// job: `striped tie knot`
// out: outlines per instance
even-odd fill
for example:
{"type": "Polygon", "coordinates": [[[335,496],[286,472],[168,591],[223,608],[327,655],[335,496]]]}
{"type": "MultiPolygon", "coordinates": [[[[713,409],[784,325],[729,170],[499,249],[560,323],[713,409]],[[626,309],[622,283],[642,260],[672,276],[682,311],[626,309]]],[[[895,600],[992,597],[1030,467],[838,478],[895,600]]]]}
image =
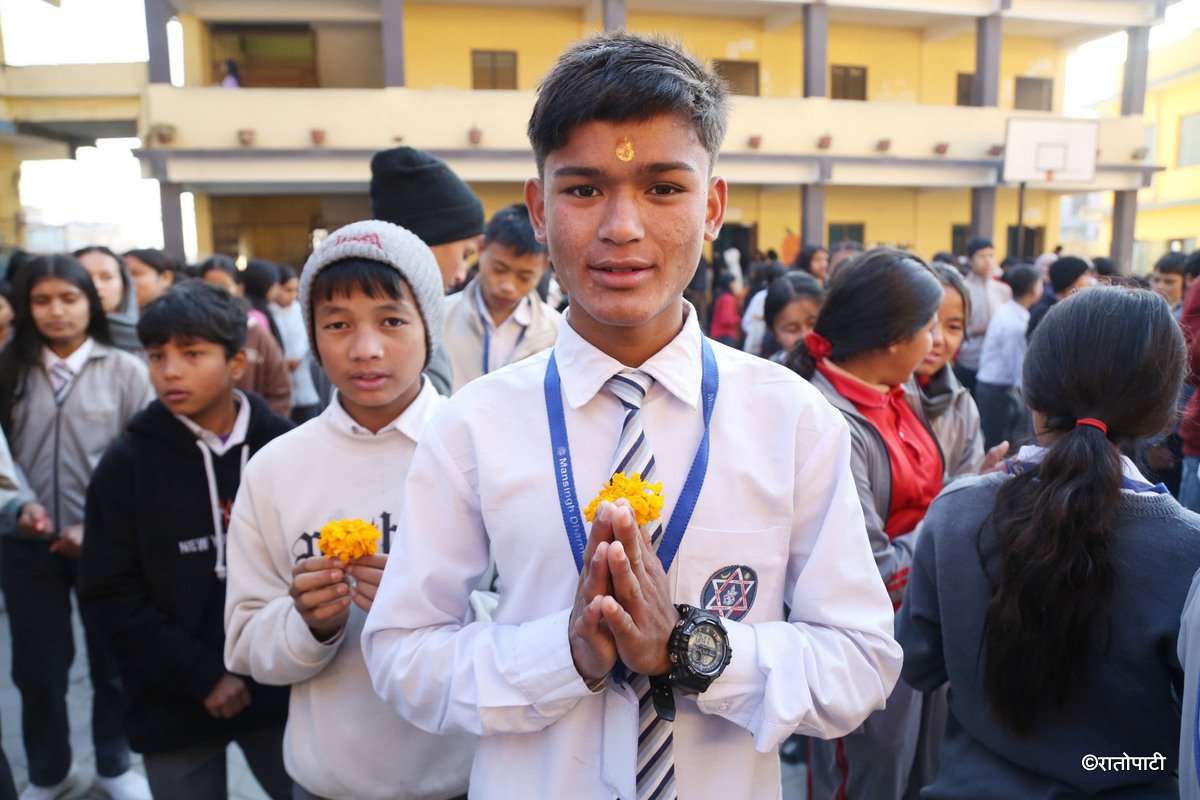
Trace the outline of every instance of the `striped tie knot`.
{"type": "Polygon", "coordinates": [[[640,409],[647,392],[653,383],[654,379],[646,373],[636,369],[623,369],[605,382],[604,387],[614,395],[628,411],[635,411],[640,409]]]}
{"type": "Polygon", "coordinates": [[[56,402],[61,403],[74,378],[74,373],[69,366],[60,361],[51,365],[50,370],[50,375],[54,391],[56,402]]]}

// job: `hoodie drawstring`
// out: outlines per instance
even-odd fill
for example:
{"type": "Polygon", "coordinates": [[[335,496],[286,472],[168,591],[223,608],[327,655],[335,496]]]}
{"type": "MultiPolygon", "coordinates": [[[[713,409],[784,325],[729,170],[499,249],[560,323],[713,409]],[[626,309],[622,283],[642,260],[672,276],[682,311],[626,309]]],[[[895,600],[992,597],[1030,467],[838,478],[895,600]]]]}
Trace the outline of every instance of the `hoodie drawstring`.
{"type": "MultiPolygon", "coordinates": [[[[216,555],[214,571],[218,580],[225,581],[227,573],[226,556],[225,552],[226,534],[224,528],[223,512],[220,506],[219,496],[211,450],[203,441],[197,440],[196,443],[202,454],[208,484],[213,526],[216,555]]],[[[244,473],[248,458],[248,444],[242,443],[241,450],[239,478],[244,473]]]]}

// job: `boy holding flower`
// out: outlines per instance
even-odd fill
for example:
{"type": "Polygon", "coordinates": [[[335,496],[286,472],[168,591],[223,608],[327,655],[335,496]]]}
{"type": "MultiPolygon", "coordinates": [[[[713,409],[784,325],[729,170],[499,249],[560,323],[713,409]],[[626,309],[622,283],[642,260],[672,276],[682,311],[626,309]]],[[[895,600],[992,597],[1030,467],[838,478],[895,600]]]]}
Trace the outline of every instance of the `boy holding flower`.
{"type": "Polygon", "coordinates": [[[357,800],[442,800],[465,793],[474,740],[469,735],[437,736],[418,730],[377,700],[367,674],[358,640],[394,540],[401,488],[418,441],[443,400],[421,373],[440,340],[443,312],[442,280],[432,251],[409,231],[383,221],[354,223],[332,233],[310,256],[300,279],[300,301],[314,353],[338,392],[323,413],[265,449],[250,466],[233,510],[230,539],[226,664],[265,683],[293,686],[284,749],[286,768],[296,783],[295,798],[353,798],[357,800]]]}
{"type": "Polygon", "coordinates": [[[892,636],[892,612],[871,555],[853,479],[847,426],[812,388],[777,365],[706,340],[684,295],[705,242],[716,239],[725,211],[726,181],[711,171],[728,121],[724,87],[712,71],[668,41],[610,32],[572,45],[543,81],[528,129],[539,172],[524,188],[531,221],[572,301],[554,348],[465,385],[428,429],[412,461],[394,559],[389,562],[362,641],[376,689],[392,706],[426,731],[481,733],[472,772],[472,793],[479,798],[560,797],[578,800],[777,797],[781,791],[777,745],[794,732],[823,737],[842,736],[883,704],[898,677],[901,653],[892,636]],[[491,554],[500,577],[502,601],[493,621],[466,625],[470,589],[488,567],[491,554]],[[600,487],[604,502],[588,507],[600,487]]]}

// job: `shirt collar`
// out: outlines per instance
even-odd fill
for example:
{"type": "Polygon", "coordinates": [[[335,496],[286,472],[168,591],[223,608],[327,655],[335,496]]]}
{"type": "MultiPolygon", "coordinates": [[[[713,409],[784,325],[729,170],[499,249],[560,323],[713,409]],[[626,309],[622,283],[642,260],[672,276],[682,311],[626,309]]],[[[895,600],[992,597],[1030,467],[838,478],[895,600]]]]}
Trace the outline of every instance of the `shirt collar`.
{"type": "Polygon", "coordinates": [[[856,406],[871,408],[885,408],[890,402],[903,401],[904,391],[902,386],[891,387],[889,391],[881,391],[823,360],[817,364],[817,367],[839,393],[856,406]]]}
{"type": "Polygon", "coordinates": [[[493,331],[508,324],[514,322],[522,327],[528,327],[532,321],[532,301],[530,295],[524,296],[510,315],[502,322],[500,326],[496,326],[487,308],[482,296],[482,285],[476,282],[474,294],[476,307],[483,325],[488,330],[493,331]]]}
{"type": "Polygon", "coordinates": [[[1024,307],[1014,299],[1010,299],[1007,304],[1012,307],[1012,311],[1017,315],[1017,319],[1023,321],[1028,321],[1031,316],[1031,313],[1029,309],[1024,307]]]}
{"type": "MultiPolygon", "coordinates": [[[[1021,464],[1040,464],[1049,449],[1038,445],[1024,445],[1011,460],[1021,464]]],[[[1151,485],[1150,481],[1144,476],[1130,458],[1123,454],[1120,456],[1122,467],[1122,475],[1135,483],[1151,485]]]]}
{"type": "Polygon", "coordinates": [[[250,414],[250,404],[245,395],[239,390],[235,389],[233,393],[235,403],[237,407],[237,413],[234,424],[228,437],[224,440],[216,433],[200,426],[188,417],[180,414],[174,414],[175,418],[183,423],[196,438],[202,442],[217,456],[222,456],[232,449],[245,443],[248,430],[250,414]]]}
{"type": "MultiPolygon", "coordinates": [[[[686,317],[683,327],[676,337],[639,367],[674,396],[692,408],[699,406],[702,379],[701,342],[702,335],[694,308],[685,301],[684,306],[686,317]]],[[[565,396],[572,409],[576,409],[587,403],[599,392],[607,380],[621,370],[628,367],[604,353],[582,338],[570,325],[569,307],[559,331],[554,350],[565,396]]]]}
{"type": "Polygon", "coordinates": [[[429,380],[422,375],[422,388],[411,404],[396,418],[375,433],[357,423],[346,411],[341,403],[339,394],[335,389],[328,408],[329,420],[336,430],[357,439],[367,439],[384,436],[392,432],[396,432],[416,442],[428,421],[436,410],[440,396],[429,380]]]}
{"type": "Polygon", "coordinates": [[[63,363],[70,369],[72,373],[77,375],[91,356],[94,349],[94,341],[91,337],[87,337],[84,342],[73,352],[64,359],[59,357],[48,347],[43,347],[42,357],[43,363],[48,372],[56,363],[63,363]]]}

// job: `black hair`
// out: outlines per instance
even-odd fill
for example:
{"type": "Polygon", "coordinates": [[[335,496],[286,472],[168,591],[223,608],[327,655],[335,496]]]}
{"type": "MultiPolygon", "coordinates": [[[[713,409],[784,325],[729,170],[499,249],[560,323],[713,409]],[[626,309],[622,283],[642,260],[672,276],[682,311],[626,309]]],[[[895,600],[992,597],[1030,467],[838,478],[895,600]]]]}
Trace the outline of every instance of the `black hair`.
{"type": "Polygon", "coordinates": [[[513,249],[517,256],[523,256],[530,253],[537,254],[547,253],[547,245],[537,240],[530,221],[528,209],[524,203],[518,203],[506,207],[496,212],[488,223],[484,233],[484,247],[496,243],[513,249]]]}
{"type": "Polygon", "coordinates": [[[772,249],[768,249],[766,256],[768,260],[774,261],[778,261],[778,254],[776,250],[772,249]]]}
{"type": "Polygon", "coordinates": [[[247,261],[245,269],[241,271],[241,282],[244,288],[245,299],[250,306],[264,315],[268,323],[270,331],[282,348],[282,334],[270,311],[267,296],[273,287],[279,283],[279,273],[275,264],[265,259],[253,258],[247,261]]]}
{"type": "Polygon", "coordinates": [[[814,256],[820,252],[829,252],[826,248],[819,244],[810,244],[803,247],[797,255],[794,265],[795,268],[811,273],[811,263],[814,256]]]}
{"type": "Polygon", "coordinates": [[[298,274],[295,268],[286,264],[276,264],[279,275],[279,283],[284,284],[291,280],[298,279],[298,274]]]}
{"type": "Polygon", "coordinates": [[[232,76],[237,81],[239,88],[241,85],[241,78],[239,65],[235,59],[226,59],[222,62],[228,75],[232,76]]]}
{"type": "Polygon", "coordinates": [[[128,250],[124,253],[124,257],[133,257],[150,267],[160,274],[169,272],[174,275],[182,271],[181,263],[163,250],[157,249],[144,248],[128,250]]]}
{"type": "Polygon", "coordinates": [[[542,81],[527,129],[540,176],[548,154],[564,146],[575,127],[595,121],[615,122],[646,120],[661,114],[680,114],[691,122],[709,158],[710,170],[715,163],[728,125],[727,85],[712,69],[685,51],[680,43],[660,36],[648,36],[619,31],[598,33],[569,45],[542,81]]]}
{"type": "MultiPolygon", "coordinates": [[[[880,349],[912,337],[937,314],[943,292],[939,279],[926,263],[911,253],[893,248],[879,247],[854,257],[840,266],[831,281],[814,330],[832,344],[831,360],[842,362],[860,354],[880,349]]],[[[805,378],[811,378],[817,366],[802,339],[788,357],[787,365],[805,378]]]]}
{"type": "Polygon", "coordinates": [[[811,297],[819,306],[824,302],[825,291],[819,282],[808,272],[794,270],[774,279],[769,285],[764,302],[764,320],[768,330],[773,330],[775,319],[788,305],[797,300],[811,297]]]}
{"type": "MultiPolygon", "coordinates": [[[[374,260],[357,257],[351,257],[334,262],[323,268],[314,278],[309,293],[308,308],[304,310],[308,317],[308,330],[315,331],[315,310],[318,303],[331,301],[335,296],[348,297],[357,289],[373,299],[387,298],[398,301],[402,296],[401,285],[408,281],[392,266],[374,260]]],[[[429,349],[429,332],[426,326],[426,366],[431,356],[429,349]]],[[[320,357],[316,347],[314,334],[313,356],[320,362],[320,357]]]]}
{"type": "Polygon", "coordinates": [[[954,255],[946,251],[940,251],[934,255],[930,264],[932,266],[939,264],[957,265],[957,260],[954,255]]]}
{"type": "Polygon", "coordinates": [[[17,303],[15,287],[11,281],[7,279],[0,279],[0,297],[3,297],[15,311],[17,303]]]}
{"type": "Polygon", "coordinates": [[[122,258],[107,246],[91,245],[72,251],[71,256],[77,261],[84,255],[92,253],[100,253],[113,259],[116,265],[117,273],[122,283],[122,294],[118,311],[123,307],[127,296],[130,290],[130,281],[122,258]]]}
{"type": "Polygon", "coordinates": [[[1110,277],[1118,274],[1115,264],[1112,259],[1105,257],[1098,257],[1093,260],[1093,266],[1097,275],[1110,277]]]}
{"type": "Polygon", "coordinates": [[[1042,281],[1040,272],[1035,266],[1021,264],[1014,267],[1004,275],[1003,281],[1009,285],[1014,299],[1026,296],[1042,281]]]}
{"type": "Polygon", "coordinates": [[[966,242],[966,251],[969,259],[977,252],[982,249],[994,249],[993,241],[985,237],[975,237],[966,242]]]}
{"type": "Polygon", "coordinates": [[[137,326],[138,335],[144,347],[162,346],[174,337],[204,340],[221,345],[228,360],[245,347],[247,324],[247,314],[239,301],[218,287],[199,281],[187,281],[174,286],[146,305],[142,311],[137,326]]]}
{"type": "Polygon", "coordinates": [[[714,300],[722,294],[728,293],[732,293],[732,285],[734,281],[734,277],[732,273],[722,269],[715,277],[713,283],[713,296],[714,300]]]}
{"type": "Polygon", "coordinates": [[[15,289],[16,300],[12,339],[0,352],[0,426],[8,436],[12,436],[12,417],[19,387],[26,372],[40,363],[44,340],[32,316],[30,295],[37,284],[47,279],[59,278],[74,286],[87,298],[89,309],[89,321],[86,333],[97,342],[107,345],[112,343],[108,322],[97,291],[87,271],[75,258],[65,255],[53,255],[31,258],[21,269],[15,289]]]}
{"type": "Polygon", "coordinates": [[[236,263],[233,258],[222,254],[215,254],[201,262],[197,270],[197,277],[202,279],[208,272],[215,270],[219,270],[224,272],[230,276],[237,284],[241,285],[243,281],[241,273],[237,268],[236,263]]]}
{"type": "MultiPolygon", "coordinates": [[[[962,297],[964,306],[964,315],[966,319],[970,319],[971,307],[971,298],[969,290],[963,277],[956,267],[946,262],[935,262],[929,266],[942,285],[953,289],[962,297]]],[[[964,336],[967,334],[964,329],[964,336]]]]}
{"type": "Polygon", "coordinates": [[[1154,265],[1153,272],[1164,273],[1171,273],[1180,275],[1181,277],[1185,275],[1185,265],[1188,259],[1187,255],[1181,252],[1167,252],[1158,259],[1154,265]]]}
{"type": "Polygon", "coordinates": [[[1186,275],[1194,279],[1200,275],[1200,250],[1196,250],[1187,257],[1184,269],[1186,275]]]}
{"type": "Polygon", "coordinates": [[[1028,406],[1045,417],[1045,431],[1057,434],[1041,462],[1002,483],[989,518],[996,535],[993,546],[985,548],[980,538],[980,557],[992,585],[983,631],[983,685],[992,713],[1018,736],[1029,736],[1040,721],[1053,718],[1083,682],[1082,675],[1107,649],[1115,572],[1111,548],[1122,478],[1121,447],[1170,427],[1186,367],[1185,341],[1166,301],[1150,291],[1112,286],[1077,293],[1051,307],[1033,333],[1024,362],[1021,391],[1028,406]],[[1077,424],[1082,417],[1100,420],[1108,430],[1077,424]]]}

